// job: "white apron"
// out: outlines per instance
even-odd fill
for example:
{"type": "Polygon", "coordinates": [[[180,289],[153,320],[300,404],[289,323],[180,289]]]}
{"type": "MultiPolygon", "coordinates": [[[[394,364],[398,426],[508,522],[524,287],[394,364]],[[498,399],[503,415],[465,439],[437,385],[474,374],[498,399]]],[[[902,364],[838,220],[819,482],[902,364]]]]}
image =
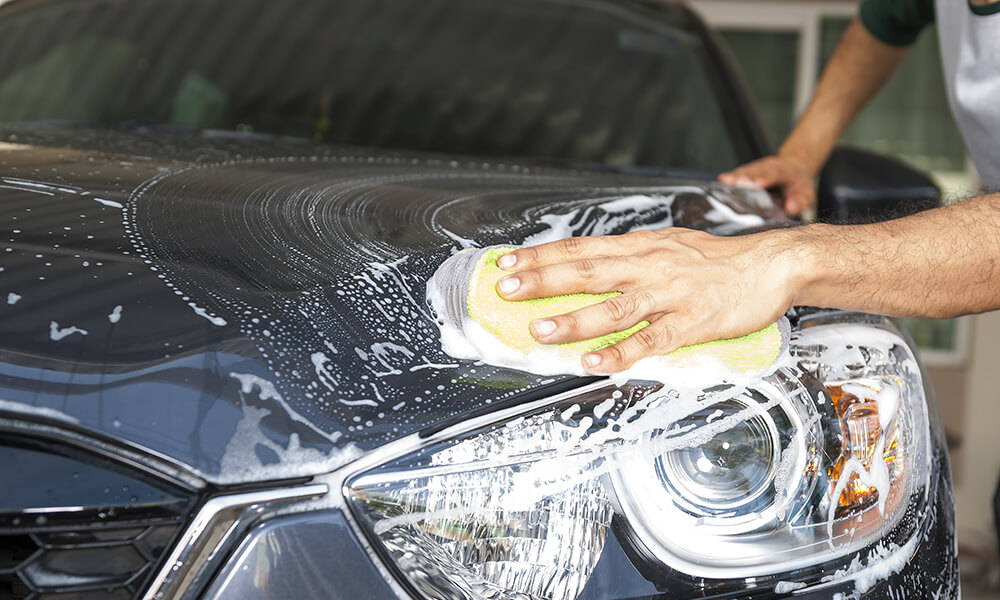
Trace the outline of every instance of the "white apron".
{"type": "Polygon", "coordinates": [[[975,163],[985,191],[1000,191],[1000,12],[984,15],[974,13],[966,0],[936,0],[936,20],[950,105],[975,163]]]}

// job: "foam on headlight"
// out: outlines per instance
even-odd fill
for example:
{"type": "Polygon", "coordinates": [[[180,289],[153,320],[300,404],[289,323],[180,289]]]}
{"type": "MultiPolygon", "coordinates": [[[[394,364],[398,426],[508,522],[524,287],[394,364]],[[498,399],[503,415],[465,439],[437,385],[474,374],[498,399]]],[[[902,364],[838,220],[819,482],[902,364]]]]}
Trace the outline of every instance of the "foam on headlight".
{"type": "Polygon", "coordinates": [[[920,373],[906,344],[886,320],[869,323],[827,323],[805,328],[792,337],[794,363],[761,380],[705,385],[613,384],[532,408],[516,418],[489,424],[428,445],[348,480],[345,492],[360,523],[413,589],[429,598],[523,598],[571,600],[581,592],[601,555],[614,513],[620,514],[629,543],[657,563],[697,577],[736,578],[781,573],[829,561],[877,541],[904,544],[916,525],[897,526],[910,498],[926,482],[928,430],[920,373]]]}

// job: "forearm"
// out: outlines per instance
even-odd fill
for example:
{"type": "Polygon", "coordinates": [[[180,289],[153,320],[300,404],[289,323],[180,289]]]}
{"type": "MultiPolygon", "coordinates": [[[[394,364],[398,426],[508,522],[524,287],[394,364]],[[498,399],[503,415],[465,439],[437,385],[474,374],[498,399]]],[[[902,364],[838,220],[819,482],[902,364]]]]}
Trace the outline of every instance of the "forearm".
{"type": "Polygon", "coordinates": [[[779,151],[779,155],[795,158],[814,176],[820,169],[837,141],[858,113],[870,100],[890,76],[906,53],[906,49],[887,45],[871,35],[856,18],[847,29],[823,73],[812,99],[799,121],[779,151]]]}
{"type": "Polygon", "coordinates": [[[990,195],[888,222],[857,226],[811,225],[775,233],[782,238],[785,260],[790,266],[787,270],[795,304],[840,308],[898,316],[949,317],[1000,308],[1000,195],[990,195]]]}

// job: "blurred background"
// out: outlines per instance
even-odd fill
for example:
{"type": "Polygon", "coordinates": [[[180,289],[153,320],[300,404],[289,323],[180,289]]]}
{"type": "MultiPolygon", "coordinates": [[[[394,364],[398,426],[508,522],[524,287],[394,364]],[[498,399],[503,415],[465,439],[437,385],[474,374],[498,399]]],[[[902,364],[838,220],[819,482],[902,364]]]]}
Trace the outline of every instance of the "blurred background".
{"type": "MultiPolygon", "coordinates": [[[[997,385],[1000,362],[1000,313],[945,320],[909,319],[906,324],[920,347],[933,384],[951,449],[964,597],[1000,597],[1000,572],[994,516],[994,496],[1000,475],[1000,395],[997,385]]],[[[716,0],[691,0],[692,4],[718,33],[742,69],[773,145],[780,144],[805,106],[821,72],[857,8],[857,1],[766,0],[762,1],[716,0]]],[[[842,142],[900,158],[932,174],[950,203],[978,191],[978,179],[948,106],[936,32],[930,28],[923,33],[896,74],[847,132],[842,142]]]]}

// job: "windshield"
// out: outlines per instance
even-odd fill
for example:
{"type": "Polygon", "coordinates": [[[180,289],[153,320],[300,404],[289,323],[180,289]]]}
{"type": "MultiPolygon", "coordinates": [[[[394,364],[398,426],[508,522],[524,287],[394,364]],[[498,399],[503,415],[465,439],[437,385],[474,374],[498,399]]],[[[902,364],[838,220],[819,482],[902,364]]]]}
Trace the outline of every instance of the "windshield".
{"type": "Polygon", "coordinates": [[[471,155],[556,158],[621,167],[642,166],[721,171],[739,163],[735,142],[726,121],[701,36],[683,27],[687,17],[677,8],[623,8],[612,3],[539,0],[384,0],[278,2],[258,0],[150,0],[14,1],[0,10],[0,123],[78,122],[110,126],[153,124],[199,129],[219,129],[304,137],[325,142],[471,155]]]}

